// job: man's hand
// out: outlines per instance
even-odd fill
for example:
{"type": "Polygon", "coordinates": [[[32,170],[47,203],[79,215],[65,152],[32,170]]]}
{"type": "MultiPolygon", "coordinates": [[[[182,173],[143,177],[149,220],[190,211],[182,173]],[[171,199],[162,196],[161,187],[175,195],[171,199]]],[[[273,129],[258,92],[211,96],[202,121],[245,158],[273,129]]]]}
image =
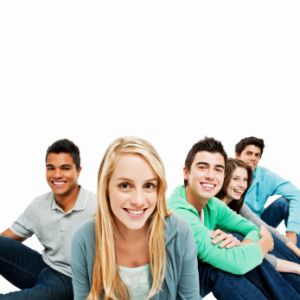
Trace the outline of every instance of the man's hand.
{"type": "Polygon", "coordinates": [[[265,256],[267,252],[273,250],[274,246],[274,242],[271,233],[263,226],[261,226],[260,230],[260,234],[261,238],[258,242],[262,250],[264,256],[265,256]]]}
{"type": "Polygon", "coordinates": [[[286,231],[286,237],[289,238],[292,243],[296,245],[297,243],[297,234],[294,232],[290,231],[286,231]]]}
{"type": "Polygon", "coordinates": [[[299,258],[300,256],[300,250],[295,244],[290,241],[291,242],[286,243],[286,246],[292,250],[299,258]]]}
{"type": "Polygon", "coordinates": [[[225,247],[229,249],[230,248],[241,245],[241,242],[235,237],[231,234],[226,233],[219,229],[213,231],[211,235],[212,243],[215,244],[216,244],[222,241],[223,242],[219,244],[218,247],[223,248],[225,247]]]}

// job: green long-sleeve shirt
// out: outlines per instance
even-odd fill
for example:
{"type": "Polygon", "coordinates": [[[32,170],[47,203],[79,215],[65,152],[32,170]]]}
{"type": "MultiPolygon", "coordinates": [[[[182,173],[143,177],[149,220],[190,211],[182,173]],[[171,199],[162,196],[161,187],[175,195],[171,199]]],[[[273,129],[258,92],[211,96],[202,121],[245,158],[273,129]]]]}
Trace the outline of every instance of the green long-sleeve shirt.
{"type": "Polygon", "coordinates": [[[186,221],[191,227],[196,245],[198,258],[202,261],[208,263],[217,268],[235,274],[241,275],[246,273],[261,263],[263,258],[263,254],[259,245],[255,242],[235,247],[229,249],[225,248],[221,248],[213,244],[210,236],[212,230],[219,229],[228,232],[238,232],[248,239],[255,241],[259,240],[259,229],[254,224],[237,214],[216,198],[211,198],[203,209],[204,213],[204,225],[201,221],[196,208],[187,201],[185,187],[181,186],[176,188],[171,196],[168,200],[168,208],[186,221]]]}

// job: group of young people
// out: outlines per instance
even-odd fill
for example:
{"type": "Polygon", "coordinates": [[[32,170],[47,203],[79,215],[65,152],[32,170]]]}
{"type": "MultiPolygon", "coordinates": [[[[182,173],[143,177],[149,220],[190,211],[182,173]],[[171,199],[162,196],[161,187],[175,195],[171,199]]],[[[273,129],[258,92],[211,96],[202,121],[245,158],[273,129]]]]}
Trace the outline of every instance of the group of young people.
{"type": "Polygon", "coordinates": [[[300,253],[298,235],[300,228],[300,192],[293,184],[258,165],[264,149],[264,140],[253,137],[244,138],[236,146],[236,158],[228,158],[221,142],[207,137],[194,144],[187,155],[183,170],[184,184],[177,187],[170,197],[166,199],[167,186],[164,165],[155,148],[146,140],[134,137],[123,137],[112,142],[107,149],[101,162],[98,174],[97,196],[77,184],[81,169],[79,148],[71,141],[66,139],[55,141],[46,151],[46,176],[51,192],[36,198],[10,227],[0,234],[0,274],[17,287],[18,291],[2,294],[0,289],[0,300],[43,299],[47,300],[146,299],[200,299],[211,292],[219,299],[300,299],[300,253]],[[42,255],[21,243],[34,233],[44,248],[42,255]],[[281,234],[275,229],[283,219],[286,225],[286,235],[281,234]],[[265,204],[271,194],[281,196],[265,209],[265,204]]]}

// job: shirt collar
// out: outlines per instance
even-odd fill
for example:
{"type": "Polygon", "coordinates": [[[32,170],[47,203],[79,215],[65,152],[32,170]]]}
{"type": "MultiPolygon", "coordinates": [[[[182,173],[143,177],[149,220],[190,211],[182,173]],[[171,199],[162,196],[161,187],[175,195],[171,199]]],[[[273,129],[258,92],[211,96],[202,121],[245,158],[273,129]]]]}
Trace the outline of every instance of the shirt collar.
{"type": "MultiPolygon", "coordinates": [[[[84,210],[87,204],[87,199],[86,195],[85,190],[83,187],[79,186],[80,188],[79,193],[74,206],[68,213],[72,212],[73,211],[80,211],[84,210]]],[[[53,192],[51,194],[51,202],[52,200],[51,208],[54,210],[58,210],[64,212],[62,208],[59,206],[55,200],[53,192]]]]}

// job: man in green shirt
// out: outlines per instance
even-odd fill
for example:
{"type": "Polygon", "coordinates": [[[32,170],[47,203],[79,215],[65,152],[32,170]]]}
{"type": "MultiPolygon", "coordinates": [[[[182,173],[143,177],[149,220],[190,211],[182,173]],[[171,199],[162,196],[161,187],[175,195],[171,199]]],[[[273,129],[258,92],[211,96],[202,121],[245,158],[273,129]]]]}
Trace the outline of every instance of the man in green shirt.
{"type": "Polygon", "coordinates": [[[217,299],[284,299],[288,297],[298,299],[299,295],[295,291],[268,262],[262,260],[264,255],[273,248],[273,241],[271,235],[263,228],[259,229],[249,221],[238,215],[216,198],[214,198],[221,188],[224,180],[225,164],[227,157],[226,153],[221,143],[212,138],[205,138],[194,145],[189,152],[185,161],[184,174],[184,186],[177,187],[168,201],[169,208],[181,217],[191,226],[196,244],[199,261],[199,274],[201,297],[212,291],[217,299]],[[245,238],[240,242],[227,232],[234,232],[241,234],[245,238]]]}

